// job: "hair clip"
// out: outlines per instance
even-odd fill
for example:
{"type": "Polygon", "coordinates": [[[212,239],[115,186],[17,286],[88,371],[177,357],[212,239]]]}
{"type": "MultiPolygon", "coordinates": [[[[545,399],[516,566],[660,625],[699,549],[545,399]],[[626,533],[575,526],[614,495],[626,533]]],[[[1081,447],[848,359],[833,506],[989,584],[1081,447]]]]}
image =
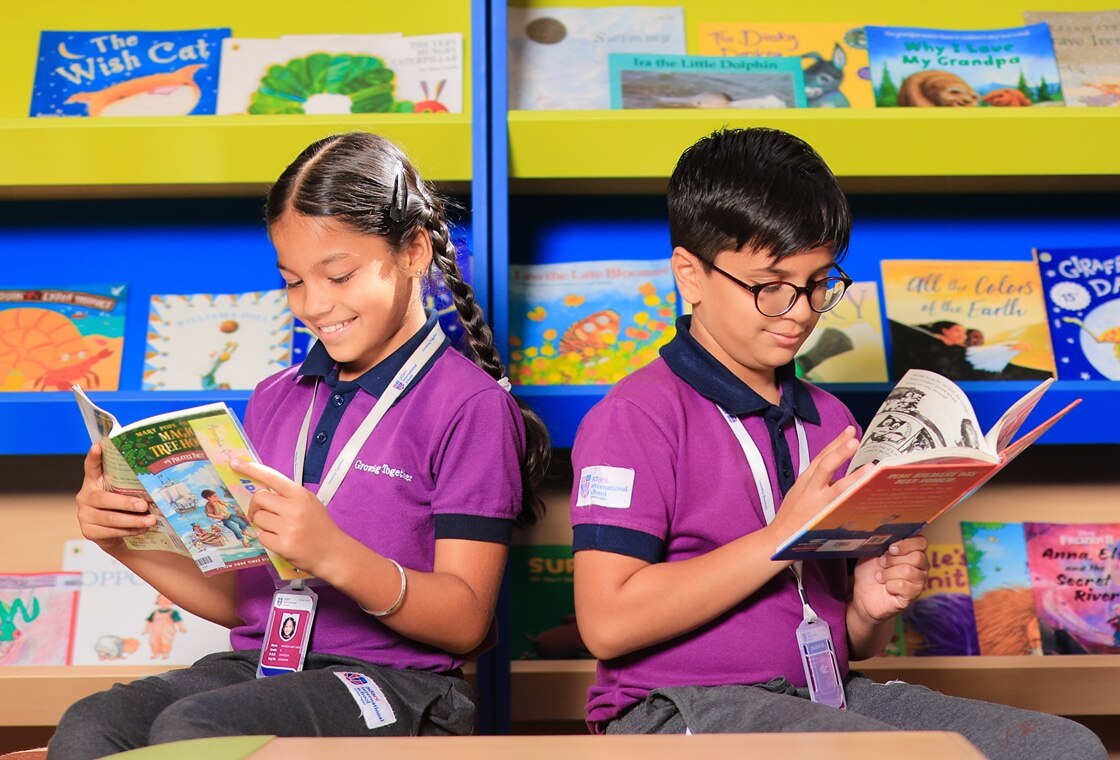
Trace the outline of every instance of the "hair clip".
{"type": "Polygon", "coordinates": [[[408,188],[404,168],[402,163],[398,162],[394,182],[393,193],[388,216],[392,222],[399,224],[405,220],[407,210],[408,198],[408,188]]]}

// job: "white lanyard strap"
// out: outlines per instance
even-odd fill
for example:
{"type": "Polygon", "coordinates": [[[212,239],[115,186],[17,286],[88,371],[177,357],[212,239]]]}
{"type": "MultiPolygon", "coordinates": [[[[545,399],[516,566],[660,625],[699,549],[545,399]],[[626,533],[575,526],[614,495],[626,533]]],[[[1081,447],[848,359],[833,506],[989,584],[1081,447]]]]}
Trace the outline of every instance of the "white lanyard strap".
{"type": "MultiPolygon", "coordinates": [[[[776,501],[762,454],[756,443],[747,432],[741,420],[721,407],[718,407],[739,443],[747,460],[759,497],[766,523],[771,524],[776,513],[776,501]]],[[[795,430],[798,442],[798,475],[802,474],[807,468],[810,458],[806,433],[800,419],[794,416],[795,430]]],[[[796,561],[791,567],[796,578],[799,595],[803,604],[803,619],[814,623],[818,617],[807,601],[802,579],[802,561],[796,561]]]]}
{"type": "MultiPolygon", "coordinates": [[[[330,468],[316,494],[325,507],[333,497],[361,449],[389,409],[411,384],[423,368],[430,362],[446,340],[444,333],[437,321],[431,332],[409,357],[378,399],[373,408],[347,442],[330,468]]],[[[298,483],[302,484],[307,443],[318,385],[317,379],[310,403],[301,426],[294,455],[293,472],[298,483]]]]}

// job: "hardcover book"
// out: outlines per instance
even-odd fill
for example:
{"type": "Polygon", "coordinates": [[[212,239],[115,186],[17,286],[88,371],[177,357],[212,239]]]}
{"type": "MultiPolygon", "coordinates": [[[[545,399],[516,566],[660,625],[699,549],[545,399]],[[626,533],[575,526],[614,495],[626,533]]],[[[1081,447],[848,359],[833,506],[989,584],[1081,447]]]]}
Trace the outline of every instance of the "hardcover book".
{"type": "Polygon", "coordinates": [[[92,390],[117,390],[119,385],[128,289],[124,284],[112,283],[41,289],[0,289],[0,391],[68,390],[74,382],[92,390]]]}
{"type": "Polygon", "coordinates": [[[69,665],[71,642],[81,581],[79,573],[55,573],[0,574],[0,666],[35,665],[69,665]]]}
{"type": "Polygon", "coordinates": [[[230,34],[228,27],[188,30],[154,31],[41,31],[30,109],[30,116],[182,116],[214,113],[223,42],[230,34]]]}
{"type": "Polygon", "coordinates": [[[964,548],[961,543],[931,543],[926,552],[930,565],[925,587],[920,596],[902,613],[905,629],[906,653],[913,656],[951,656],[976,655],[980,652],[968,574],[969,570],[964,548]]]}
{"type": "Polygon", "coordinates": [[[1023,12],[1024,21],[1029,24],[1044,22],[1049,25],[1059,68],[1066,105],[1088,107],[1120,107],[1120,10],[1074,12],[1023,12]]]}
{"type": "Polygon", "coordinates": [[[865,26],[876,107],[1010,107],[1063,105],[1064,97],[1049,29],[1045,23],[1021,27],[989,30],[953,30],[869,25],[865,26]]]}
{"type": "Polygon", "coordinates": [[[796,358],[796,366],[800,377],[814,383],[869,382],[885,382],[888,378],[877,282],[854,282],[845,292],[843,300],[833,309],[821,315],[817,326],[803,345],[796,358]]]}
{"type": "Polygon", "coordinates": [[[143,379],[143,390],[211,390],[252,389],[262,379],[290,365],[292,358],[292,316],[284,289],[241,293],[158,294],[151,297],[143,379]]]}
{"type": "Polygon", "coordinates": [[[1027,558],[1027,550],[1022,523],[969,522],[961,521],[961,529],[969,570],[969,579],[981,656],[1040,655],[1042,651],[1039,624],[1035,609],[1027,558]]]}
{"type": "Polygon", "coordinates": [[[686,51],[683,7],[620,6],[588,8],[549,7],[545,8],[508,8],[509,109],[514,110],[570,110],[607,109],[611,107],[608,55],[612,53],[684,55],[686,51]]]}
{"type": "Polygon", "coordinates": [[[656,358],[659,347],[673,338],[679,302],[668,260],[607,260],[550,264],[516,265],[510,267],[510,380],[516,385],[609,385],[656,358]]]}
{"type": "Polygon", "coordinates": [[[170,664],[191,664],[206,654],[229,649],[229,630],[177,607],[124,565],[87,540],[72,540],[65,543],[62,566],[64,570],[80,574],[81,585],[72,650],[71,665],[96,665],[143,664],[155,661],[170,664]]]}
{"type": "Polygon", "coordinates": [[[729,22],[725,23],[700,23],[697,28],[698,54],[708,56],[781,56],[796,58],[803,67],[808,107],[822,108],[847,107],[873,107],[866,36],[861,25],[849,23],[824,23],[729,22]]]}
{"type": "Polygon", "coordinates": [[[1023,524],[1034,604],[1039,624],[1043,654],[1120,654],[1120,524],[1068,524],[1028,522],[1023,524]]]}
{"type": "Polygon", "coordinates": [[[262,485],[233,471],[228,464],[233,460],[259,462],[235,414],[223,403],[215,403],[150,417],[122,427],[113,415],[93,404],[79,386],[72,388],[92,442],[102,444],[105,489],[144,500],[158,522],[147,535],[123,539],[130,549],[171,551],[191,558],[206,576],[271,563],[282,579],[307,577],[280,557],[266,551],[246,517],[252,493],[262,485]]]}
{"type": "Polygon", "coordinates": [[[645,54],[613,53],[608,56],[612,108],[639,109],[662,108],[730,108],[741,109],[806,107],[805,82],[800,64],[795,58],[765,58],[651,55],[645,54]]]}
{"type": "Polygon", "coordinates": [[[772,559],[790,560],[874,556],[884,553],[890,544],[913,535],[980,488],[1080,402],[1079,398],[1021,437],[1011,442],[1054,379],[1043,381],[1013,404],[984,436],[969,399],[950,379],[924,370],[910,370],[892,390],[869,424],[848,468],[848,474],[861,470],[863,475],[780,545],[772,559]]]}
{"type": "Polygon", "coordinates": [[[1038,269],[1032,261],[900,260],[882,260],[881,267],[886,312],[890,334],[892,377],[898,378],[911,368],[928,369],[955,380],[1036,380],[1054,376],[1055,367],[1038,269]]]}
{"type": "Polygon", "coordinates": [[[1045,294],[1058,378],[1073,380],[1120,380],[1120,247],[1062,249],[1048,248],[1035,250],[1045,294]]]}

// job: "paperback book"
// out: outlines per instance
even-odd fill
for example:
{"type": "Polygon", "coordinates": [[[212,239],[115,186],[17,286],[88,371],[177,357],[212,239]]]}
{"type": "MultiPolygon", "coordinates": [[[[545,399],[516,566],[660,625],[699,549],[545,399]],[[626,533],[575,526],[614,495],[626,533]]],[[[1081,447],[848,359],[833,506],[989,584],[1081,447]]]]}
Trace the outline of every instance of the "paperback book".
{"type": "Polygon", "coordinates": [[[668,260],[604,260],[548,264],[510,266],[510,380],[517,385],[609,385],[656,358],[659,347],[673,338],[679,302],[668,260]]]}
{"type": "Polygon", "coordinates": [[[1120,107],[1120,10],[1074,12],[1023,12],[1024,21],[1029,24],[1044,22],[1049,26],[1058,64],[1066,105],[1078,107],[1120,107]]]}
{"type": "Polygon", "coordinates": [[[1031,261],[902,260],[882,260],[881,267],[886,312],[890,333],[892,377],[898,378],[911,368],[928,369],[955,380],[1039,380],[1055,375],[1055,366],[1038,267],[1031,261]]]}
{"type": "Polygon", "coordinates": [[[1040,655],[1042,651],[1041,635],[1032,592],[1023,527],[1020,523],[973,522],[961,521],[961,529],[969,570],[969,580],[981,656],[1040,655]]]}
{"type": "Polygon", "coordinates": [[[1064,380],[1120,380],[1120,247],[1105,248],[1039,249],[1035,252],[1045,294],[1058,377],[1064,380]]]}
{"type": "Polygon", "coordinates": [[[62,565],[64,570],[80,574],[81,583],[70,665],[98,665],[143,664],[153,662],[189,665],[207,654],[229,649],[229,630],[177,607],[124,565],[87,540],[72,540],[65,543],[62,565]]]}
{"type": "Polygon", "coordinates": [[[214,113],[222,52],[222,42],[231,33],[228,28],[155,31],[41,31],[30,109],[30,116],[182,116],[214,113]]]}
{"type": "Polygon", "coordinates": [[[591,657],[582,640],[575,622],[573,556],[571,544],[515,544],[510,549],[511,597],[517,601],[511,607],[511,636],[510,655],[512,659],[574,659],[591,657]]]}
{"type": "Polygon", "coordinates": [[[125,284],[111,283],[40,289],[0,289],[0,391],[47,391],[68,390],[73,383],[79,383],[92,390],[116,390],[119,386],[128,288],[125,284]]]}
{"type": "Polygon", "coordinates": [[[873,281],[854,282],[845,292],[843,300],[833,309],[821,315],[817,326],[803,345],[795,360],[799,377],[814,383],[869,382],[884,382],[888,379],[880,305],[877,283],[873,281]]]}
{"type": "Polygon", "coordinates": [[[122,427],[113,415],[93,404],[78,385],[72,389],[92,442],[101,444],[105,486],[109,490],[144,500],[158,522],[145,536],[124,539],[130,549],[171,551],[191,558],[206,576],[271,563],[283,579],[307,577],[280,557],[266,551],[246,517],[252,493],[262,485],[233,471],[228,464],[233,460],[259,462],[235,414],[223,403],[215,403],[150,417],[122,427]]]}
{"type": "Polygon", "coordinates": [[[995,30],[953,30],[869,25],[865,26],[876,107],[1011,107],[1064,105],[1063,91],[1049,29],[1045,23],[995,30]]]}
{"type": "Polygon", "coordinates": [[[55,573],[0,574],[0,666],[70,665],[70,650],[81,580],[79,573],[55,573]]]}
{"type": "Polygon", "coordinates": [[[691,108],[748,109],[806,107],[805,82],[800,64],[796,59],[770,57],[766,58],[650,55],[646,54],[612,53],[609,57],[609,72],[611,91],[611,109],[691,108]]]}
{"type": "Polygon", "coordinates": [[[906,654],[914,656],[955,656],[976,655],[980,653],[975,617],[969,583],[969,569],[963,544],[959,543],[931,543],[926,552],[930,565],[925,586],[920,596],[902,613],[906,654]]]}
{"type": "Polygon", "coordinates": [[[143,390],[211,390],[252,389],[262,379],[290,365],[292,358],[292,316],[284,289],[241,293],[157,294],[151,297],[143,379],[143,390]]]}
{"type": "Polygon", "coordinates": [[[1079,398],[1012,443],[1013,439],[1052,382],[1053,377],[1035,386],[1006,411],[985,435],[968,398],[955,382],[926,370],[910,370],[892,390],[868,426],[847,470],[849,474],[862,469],[862,475],[846,490],[817,513],[778,548],[772,559],[790,560],[872,556],[883,554],[891,544],[913,535],[980,488],[1080,402],[1079,398]]]}
{"type": "Polygon", "coordinates": [[[1034,604],[1039,623],[1041,646],[1044,654],[1120,654],[1120,523],[1104,524],[1067,524],[1028,522],[1023,524],[1034,604]]]}
{"type": "Polygon", "coordinates": [[[697,54],[706,56],[789,57],[798,60],[803,68],[808,108],[873,107],[866,36],[862,25],[847,23],[828,23],[728,22],[724,23],[700,23],[697,28],[698,45],[697,54]]]}
{"type": "Polygon", "coordinates": [[[549,7],[545,8],[507,8],[508,29],[509,105],[510,110],[564,110],[607,109],[611,107],[608,58],[611,53],[686,55],[683,7],[665,7],[615,6],[590,8],[549,7]]]}

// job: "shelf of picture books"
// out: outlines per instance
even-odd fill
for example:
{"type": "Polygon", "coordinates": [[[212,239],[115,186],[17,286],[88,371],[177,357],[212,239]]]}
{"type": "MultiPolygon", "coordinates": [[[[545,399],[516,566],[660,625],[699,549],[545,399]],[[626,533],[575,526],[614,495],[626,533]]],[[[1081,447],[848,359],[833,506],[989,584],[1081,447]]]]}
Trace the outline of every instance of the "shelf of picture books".
{"type": "Polygon", "coordinates": [[[793,10],[776,6],[735,11],[713,0],[621,6],[605,2],[578,3],[512,2],[506,11],[510,163],[511,176],[518,179],[665,178],[682,149],[714,127],[764,125],[784,129],[809,140],[841,177],[944,177],[966,188],[970,177],[1005,177],[1006,188],[1025,176],[1111,176],[1120,171],[1120,157],[1104,149],[1120,125],[1120,110],[1100,107],[1120,104],[1120,12],[1091,0],[1066,4],[1064,13],[1023,12],[1019,2],[999,2],[959,9],[866,2],[847,5],[841,15],[831,4],[809,2],[793,10]],[[1035,150],[1040,141],[1056,149],[1035,150]]]}
{"type": "Polygon", "coordinates": [[[272,4],[269,14],[255,14],[212,1],[150,12],[139,8],[84,8],[51,6],[13,19],[0,82],[0,135],[12,155],[0,176],[0,186],[179,185],[259,184],[273,180],[289,158],[318,137],[341,130],[372,127],[403,145],[431,178],[449,181],[470,179],[472,134],[468,59],[473,6],[451,0],[428,4],[421,15],[393,5],[372,14],[367,5],[343,0],[329,16],[310,16],[292,1],[272,4]]]}

